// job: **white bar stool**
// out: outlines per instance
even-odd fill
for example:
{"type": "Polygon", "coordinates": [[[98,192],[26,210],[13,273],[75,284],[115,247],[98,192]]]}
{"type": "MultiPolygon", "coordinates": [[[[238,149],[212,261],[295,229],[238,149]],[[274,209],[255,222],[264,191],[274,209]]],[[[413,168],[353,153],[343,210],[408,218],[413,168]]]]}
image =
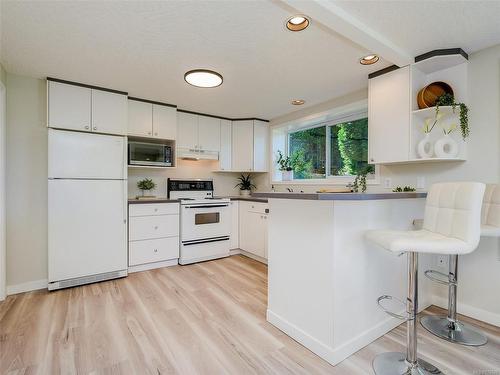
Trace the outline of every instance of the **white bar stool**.
{"type": "Polygon", "coordinates": [[[407,344],[406,353],[391,352],[378,355],[373,362],[373,369],[377,375],[409,375],[442,374],[440,370],[433,365],[417,357],[417,329],[416,318],[418,310],[418,253],[451,254],[462,254],[469,253],[475,250],[479,241],[481,217],[481,205],[485,189],[485,184],[470,182],[462,183],[443,183],[432,185],[427,197],[423,225],[423,229],[415,231],[398,231],[380,230],[368,231],[366,235],[367,239],[388,250],[398,254],[407,252],[408,262],[408,294],[406,302],[406,316],[400,316],[385,309],[382,305],[382,300],[394,298],[390,296],[381,296],[377,301],[382,308],[392,316],[397,317],[407,322],[407,344]]]}
{"type": "MultiPolygon", "coordinates": [[[[425,276],[438,283],[448,285],[449,290],[448,299],[448,313],[446,317],[442,316],[427,316],[422,318],[420,322],[425,329],[437,336],[448,341],[462,345],[473,346],[480,346],[487,343],[487,337],[473,326],[457,321],[457,314],[458,259],[458,254],[453,254],[449,256],[449,274],[447,275],[435,270],[429,270],[425,272],[425,276]]],[[[500,237],[500,185],[488,184],[486,188],[483,201],[482,214],[481,236],[486,237],[500,237]]]]}

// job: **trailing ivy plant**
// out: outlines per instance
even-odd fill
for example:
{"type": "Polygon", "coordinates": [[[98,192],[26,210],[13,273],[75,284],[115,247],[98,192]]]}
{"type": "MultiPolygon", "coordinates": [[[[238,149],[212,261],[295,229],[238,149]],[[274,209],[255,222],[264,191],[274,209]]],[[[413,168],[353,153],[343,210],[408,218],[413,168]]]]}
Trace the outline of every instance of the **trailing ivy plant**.
{"type": "Polygon", "coordinates": [[[457,106],[458,106],[460,110],[459,117],[460,121],[460,125],[462,136],[464,140],[470,135],[470,131],[468,121],[468,112],[469,110],[465,103],[456,103],[453,94],[445,93],[437,98],[436,103],[436,114],[440,113],[439,112],[439,106],[452,106],[453,111],[454,113],[457,106]]]}

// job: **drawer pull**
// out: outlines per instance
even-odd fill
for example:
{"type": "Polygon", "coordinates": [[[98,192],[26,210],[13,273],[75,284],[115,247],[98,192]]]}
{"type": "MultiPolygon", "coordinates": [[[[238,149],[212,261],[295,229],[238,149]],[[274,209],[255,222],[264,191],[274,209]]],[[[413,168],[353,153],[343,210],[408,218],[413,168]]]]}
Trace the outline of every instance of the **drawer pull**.
{"type": "Polygon", "coordinates": [[[154,211],[157,212],[158,210],[158,208],[155,208],[154,211]]]}
{"type": "Polygon", "coordinates": [[[154,249],[154,252],[157,253],[158,251],[158,249],[154,249]]]}
{"type": "Polygon", "coordinates": [[[158,228],[158,226],[154,226],[154,229],[157,230],[158,228]]]}

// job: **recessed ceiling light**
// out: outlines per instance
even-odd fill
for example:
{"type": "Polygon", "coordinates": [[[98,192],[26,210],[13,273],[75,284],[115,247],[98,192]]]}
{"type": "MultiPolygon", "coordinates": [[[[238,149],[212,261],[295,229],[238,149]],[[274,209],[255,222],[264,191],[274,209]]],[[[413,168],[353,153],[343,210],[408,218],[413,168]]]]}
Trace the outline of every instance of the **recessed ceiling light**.
{"type": "Polygon", "coordinates": [[[194,86],[204,88],[211,88],[216,87],[221,85],[223,81],[223,77],[218,73],[210,70],[202,69],[195,69],[197,70],[192,70],[185,73],[184,78],[186,82],[194,86]]]}
{"type": "Polygon", "coordinates": [[[372,55],[368,55],[360,59],[360,64],[365,65],[370,65],[376,63],[379,59],[379,57],[377,55],[373,54],[372,55]]]}
{"type": "Polygon", "coordinates": [[[300,15],[296,15],[288,19],[286,23],[286,26],[288,30],[296,32],[297,31],[301,31],[308,27],[310,22],[309,19],[304,16],[300,15]]]}
{"type": "Polygon", "coordinates": [[[294,99],[296,100],[292,100],[291,103],[293,105],[303,105],[305,102],[305,100],[299,99],[294,99]]]}

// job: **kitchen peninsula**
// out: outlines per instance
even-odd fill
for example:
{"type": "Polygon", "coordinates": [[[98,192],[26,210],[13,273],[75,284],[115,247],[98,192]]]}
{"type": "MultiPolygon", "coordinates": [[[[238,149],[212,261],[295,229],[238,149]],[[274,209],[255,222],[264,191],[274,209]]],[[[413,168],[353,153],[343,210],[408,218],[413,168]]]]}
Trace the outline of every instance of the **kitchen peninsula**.
{"type": "MultiPolygon", "coordinates": [[[[426,193],[285,193],[271,192],[267,193],[253,193],[254,197],[268,198],[270,211],[268,232],[268,299],[267,320],[324,359],[335,365],[379,337],[401,324],[400,320],[389,317],[377,307],[376,299],[386,293],[404,299],[406,284],[406,257],[397,257],[366,242],[364,238],[365,230],[387,228],[407,230],[412,228],[414,219],[423,217],[426,193]]],[[[426,280],[421,278],[421,308],[426,308],[426,280]]],[[[405,310],[398,305],[399,312],[405,310]]]]}

